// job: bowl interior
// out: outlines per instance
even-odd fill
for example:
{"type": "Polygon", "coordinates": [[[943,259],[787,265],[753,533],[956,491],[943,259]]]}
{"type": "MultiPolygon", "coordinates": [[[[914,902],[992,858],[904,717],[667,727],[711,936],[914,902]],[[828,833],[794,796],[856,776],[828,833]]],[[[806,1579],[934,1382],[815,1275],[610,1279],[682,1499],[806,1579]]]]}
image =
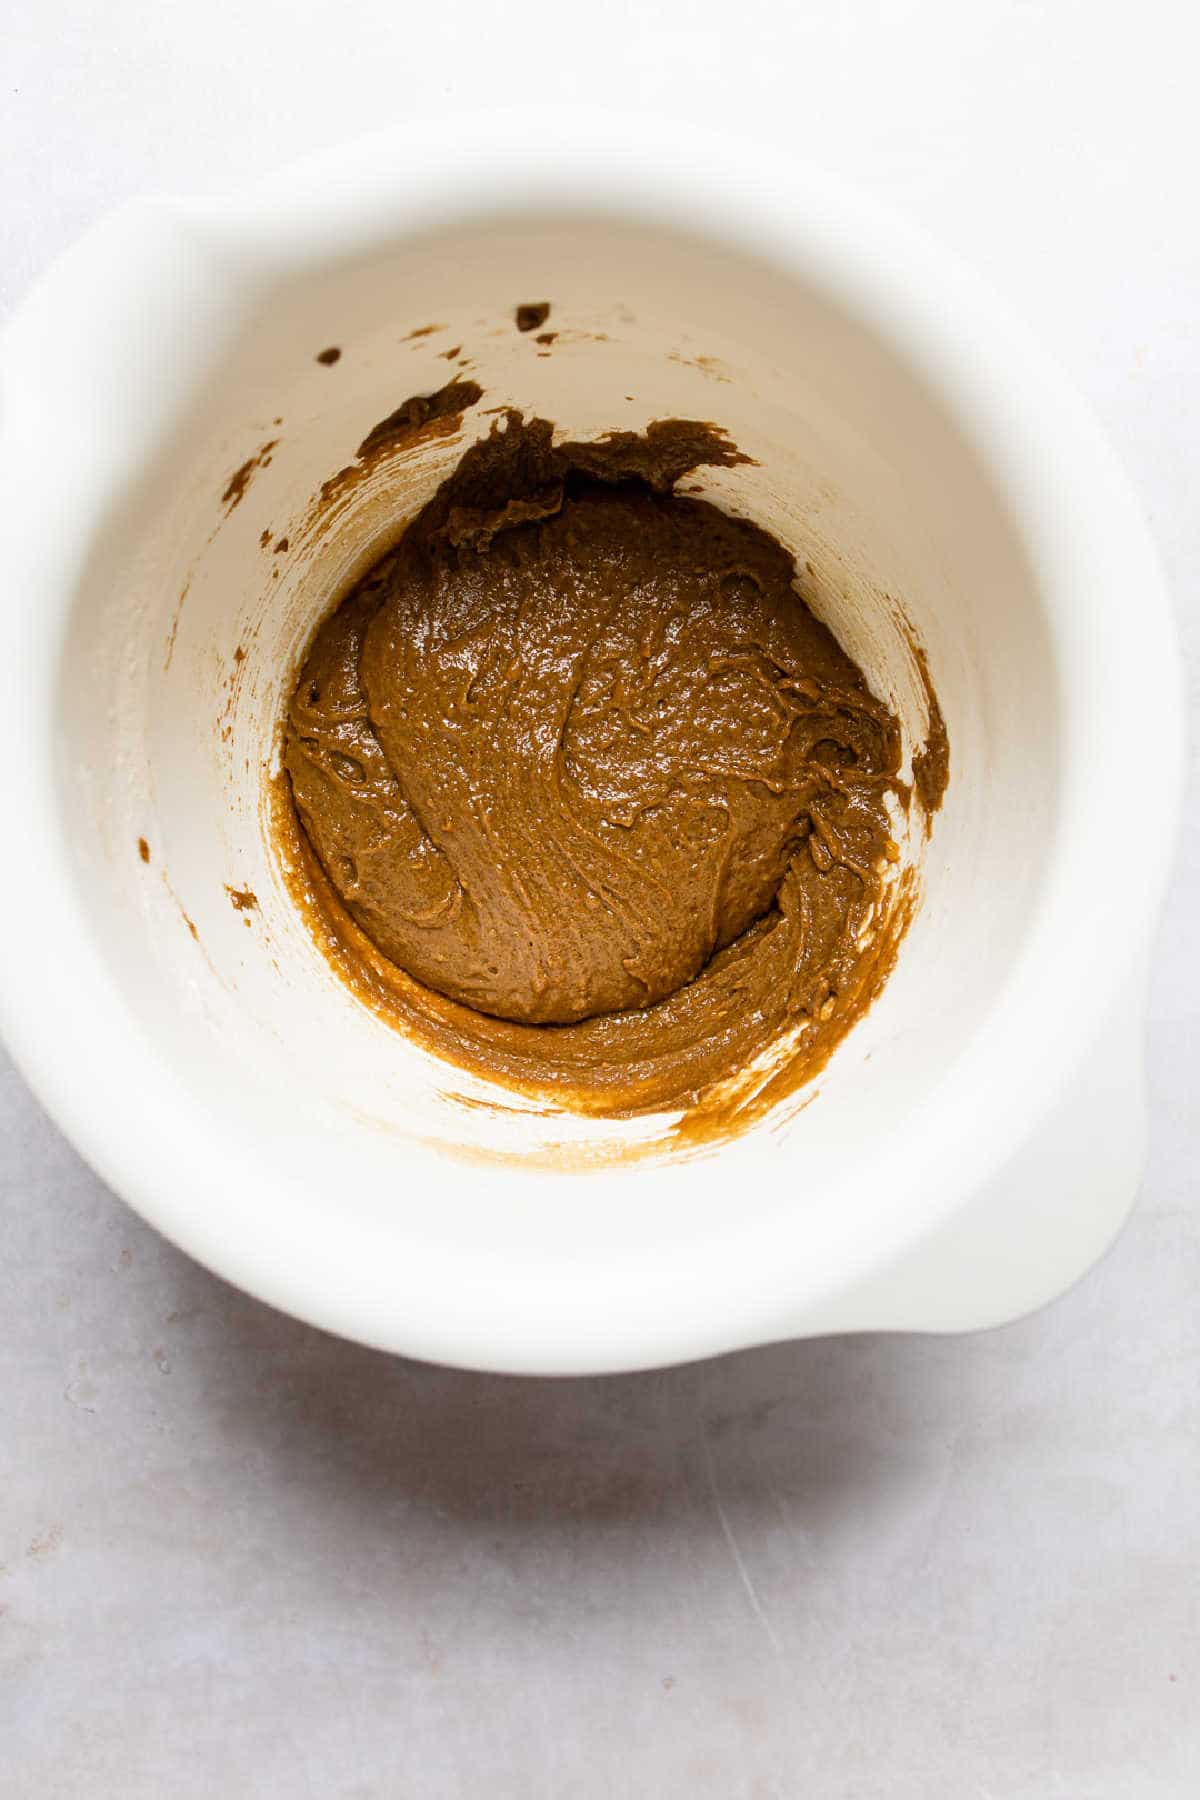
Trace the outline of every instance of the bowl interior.
{"type": "Polygon", "coordinates": [[[689,234],[602,213],[490,214],[331,252],[178,221],[171,266],[174,300],[128,339],[128,358],[110,379],[125,460],[81,560],[63,640],[57,692],[57,804],[75,878],[102,961],[159,1060],[188,1091],[242,1210],[259,1208],[266,1238],[306,1226],[330,1237],[330,1280],[389,1272],[418,1245],[429,1269],[443,1261],[469,1306],[470,1281],[512,1280],[515,1253],[532,1288],[571,1314],[572,1297],[603,1266],[631,1283],[661,1254],[753,1230],[779,1208],[803,1209],[814,1245],[847,1196],[884,1208],[890,1133],[950,1068],[990,1010],[1029,927],[1057,808],[1057,683],[1041,596],[984,456],[945,401],[817,267],[804,276],[689,234]],[[583,1122],[530,1109],[478,1107],[486,1085],[431,1059],[367,1011],[334,976],[292,904],[269,833],[263,786],[278,765],[278,725],[290,678],[318,618],[395,535],[498,406],[544,415],[574,438],[680,415],[721,425],[755,463],[696,476],[708,497],[769,527],[796,553],[801,591],[900,714],[910,750],[923,740],[927,710],[911,642],[923,643],[950,735],[952,780],[932,837],[905,846],[920,868],[924,899],[887,988],[809,1092],[739,1140],[696,1159],[613,1167],[607,1153],[661,1133],[663,1120],[583,1122]],[[458,435],[386,461],[332,506],[313,499],[382,416],[458,373],[485,389],[458,435]],[[580,1169],[523,1171],[503,1158],[565,1143],[580,1169]],[[552,345],[514,329],[516,304],[549,300],[552,345]]]}

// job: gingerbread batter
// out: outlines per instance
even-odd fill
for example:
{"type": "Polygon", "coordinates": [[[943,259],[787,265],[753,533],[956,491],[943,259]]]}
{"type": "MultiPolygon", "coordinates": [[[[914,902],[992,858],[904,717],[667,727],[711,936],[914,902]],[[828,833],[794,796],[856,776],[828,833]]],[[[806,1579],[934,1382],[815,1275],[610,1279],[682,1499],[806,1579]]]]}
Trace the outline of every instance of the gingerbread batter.
{"type": "Polygon", "coordinates": [[[290,702],[284,765],[336,938],[369,986],[392,972],[426,1038],[443,1053],[593,1114],[687,1105],[799,1023],[841,1032],[882,980],[877,912],[892,842],[886,795],[901,796],[898,722],[796,593],[792,557],[765,531],[673,490],[688,469],[745,460],[714,427],[674,420],[593,443],[553,445],[551,424],[509,413],[471,450],[402,537],[319,630],[290,702]]]}

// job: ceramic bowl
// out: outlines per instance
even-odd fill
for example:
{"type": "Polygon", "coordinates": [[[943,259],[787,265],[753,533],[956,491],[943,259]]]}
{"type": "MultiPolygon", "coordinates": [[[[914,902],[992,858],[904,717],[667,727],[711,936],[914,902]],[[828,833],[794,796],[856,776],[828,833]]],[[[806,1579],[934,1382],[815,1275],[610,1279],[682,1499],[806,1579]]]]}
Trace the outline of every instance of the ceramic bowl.
{"type": "Polygon", "coordinates": [[[215,1271],[299,1317],[397,1352],[479,1368],[561,1373],[645,1367],[795,1335],[870,1328],[965,1329],[1011,1317],[1062,1290],[1110,1241],[1135,1195],[1144,1139],[1140,1029],[1147,953],[1176,819],[1181,736],[1177,657],[1156,557],[1124,478],[1077,398],[982,288],[933,246],[829,180],[743,147],[618,121],[550,118],[427,127],[353,143],[223,199],[135,203],[95,228],[39,282],[8,331],[3,351],[4,645],[0,659],[9,875],[1,888],[4,1030],[28,1080],[84,1156],[142,1215],[215,1271]],[[923,899],[887,988],[812,1086],[738,1138],[700,1154],[642,1154],[670,1120],[582,1121],[502,1099],[396,1034],[338,981],[293,904],[265,806],[289,679],[319,616],[404,524],[487,419],[488,404],[540,413],[576,437],[678,415],[717,422],[755,462],[699,476],[712,500],[764,522],[795,550],[802,591],[901,714],[910,752],[926,723],[913,642],[923,645],[950,735],[952,780],[933,833],[905,845],[923,899]],[[449,437],[384,461],[333,504],[319,492],[381,416],[465,368],[488,396],[449,437]],[[514,330],[515,305],[550,300],[554,344],[514,330]]]}

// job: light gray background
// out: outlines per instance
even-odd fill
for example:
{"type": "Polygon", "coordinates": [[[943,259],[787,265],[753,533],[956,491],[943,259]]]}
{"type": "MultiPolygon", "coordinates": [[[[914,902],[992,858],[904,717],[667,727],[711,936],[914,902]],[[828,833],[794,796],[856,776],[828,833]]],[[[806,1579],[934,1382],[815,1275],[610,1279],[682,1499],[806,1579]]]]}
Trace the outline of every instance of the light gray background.
{"type": "MultiPolygon", "coordinates": [[[[1158,960],[1149,1037],[1154,1140],[1140,1211],[1103,1266],[1043,1316],[971,1339],[845,1340],[776,1348],[666,1374],[557,1384],[488,1379],[403,1364],[321,1336],[234,1293],[161,1242],[84,1168],[6,1064],[0,1109],[0,1795],[408,1800],[682,1796],[704,1800],[1153,1800],[1200,1793],[1200,1248],[1196,1201],[1200,834],[1193,805],[1158,960]]],[[[1095,404],[1143,492],[1177,597],[1196,706],[1200,685],[1195,573],[1200,556],[1200,240],[1193,6],[1096,0],[683,5],[254,4],[3,0],[0,309],[10,310],[40,268],[97,215],[134,192],[212,189],[378,122],[537,96],[645,107],[738,130],[823,162],[893,201],[968,256],[1033,323],[1095,404]]],[[[1120,819],[1099,872],[1137,882],[1137,819],[1120,819]]],[[[1154,740],[1128,746],[1155,781],[1154,740]]]]}

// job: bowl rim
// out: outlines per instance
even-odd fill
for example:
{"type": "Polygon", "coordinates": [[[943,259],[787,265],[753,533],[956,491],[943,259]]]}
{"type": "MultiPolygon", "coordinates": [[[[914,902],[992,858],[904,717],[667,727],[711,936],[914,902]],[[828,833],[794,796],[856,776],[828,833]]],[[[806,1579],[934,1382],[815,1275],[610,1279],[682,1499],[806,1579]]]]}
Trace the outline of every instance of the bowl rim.
{"type": "Polygon", "coordinates": [[[661,1365],[791,1335],[796,1319],[933,1231],[1032,1134],[1090,1048],[1113,996],[1143,957],[1167,880],[1180,804],[1183,759],[1182,676],[1171,609],[1153,544],[1127,480],[1089,412],[1051,360],[978,279],[922,233],[832,176],[742,141],[637,117],[552,109],[482,114],[394,128],[309,156],[229,197],[134,202],[97,224],[38,280],[0,339],[0,468],[7,496],[1,541],[14,585],[2,614],[7,653],[0,657],[0,755],[27,771],[10,821],[23,847],[24,879],[0,884],[0,932],[8,949],[0,982],[0,1029],[33,1091],[95,1170],[161,1232],[216,1272],[283,1310],[351,1338],[438,1362],[513,1372],[585,1373],[661,1365]],[[322,243],[321,233],[386,229],[388,241],[431,224],[511,208],[515,190],[525,211],[607,212],[668,226],[831,285],[946,398],[1004,485],[1075,659],[1076,679],[1063,690],[1063,822],[1029,932],[995,1005],[939,1088],[936,1127],[929,1104],[917,1107],[901,1133],[907,1172],[890,1230],[867,1246],[847,1236],[842,1259],[823,1271],[805,1268],[798,1233],[705,1259],[617,1291],[551,1297],[526,1282],[520,1305],[485,1281],[473,1285],[475,1311],[445,1305],[445,1282],[471,1285],[469,1270],[429,1269],[391,1291],[328,1278],[321,1244],[288,1250],[249,1216],[239,1239],[205,1226],[218,1136],[182,1162],[174,1146],[196,1138],[196,1102],[142,1034],[80,915],[66,849],[53,832],[55,616],[62,613],[62,560],[27,523],[42,519],[27,442],[40,430],[39,384],[54,322],[71,317],[94,279],[108,279],[115,253],[180,221],[260,255],[322,243]],[[1137,811],[1138,878],[1117,891],[1088,880],[1107,824],[1137,811]],[[1155,785],[1120,748],[1134,723],[1155,733],[1155,785]],[[108,1067],[144,1099],[137,1132],[104,1080],[108,1067]],[[1137,697],[1136,668],[1153,664],[1160,676],[1152,718],[1137,697]],[[1016,1058],[1009,1052],[1031,1003],[1044,1027],[1016,1058]]]}

